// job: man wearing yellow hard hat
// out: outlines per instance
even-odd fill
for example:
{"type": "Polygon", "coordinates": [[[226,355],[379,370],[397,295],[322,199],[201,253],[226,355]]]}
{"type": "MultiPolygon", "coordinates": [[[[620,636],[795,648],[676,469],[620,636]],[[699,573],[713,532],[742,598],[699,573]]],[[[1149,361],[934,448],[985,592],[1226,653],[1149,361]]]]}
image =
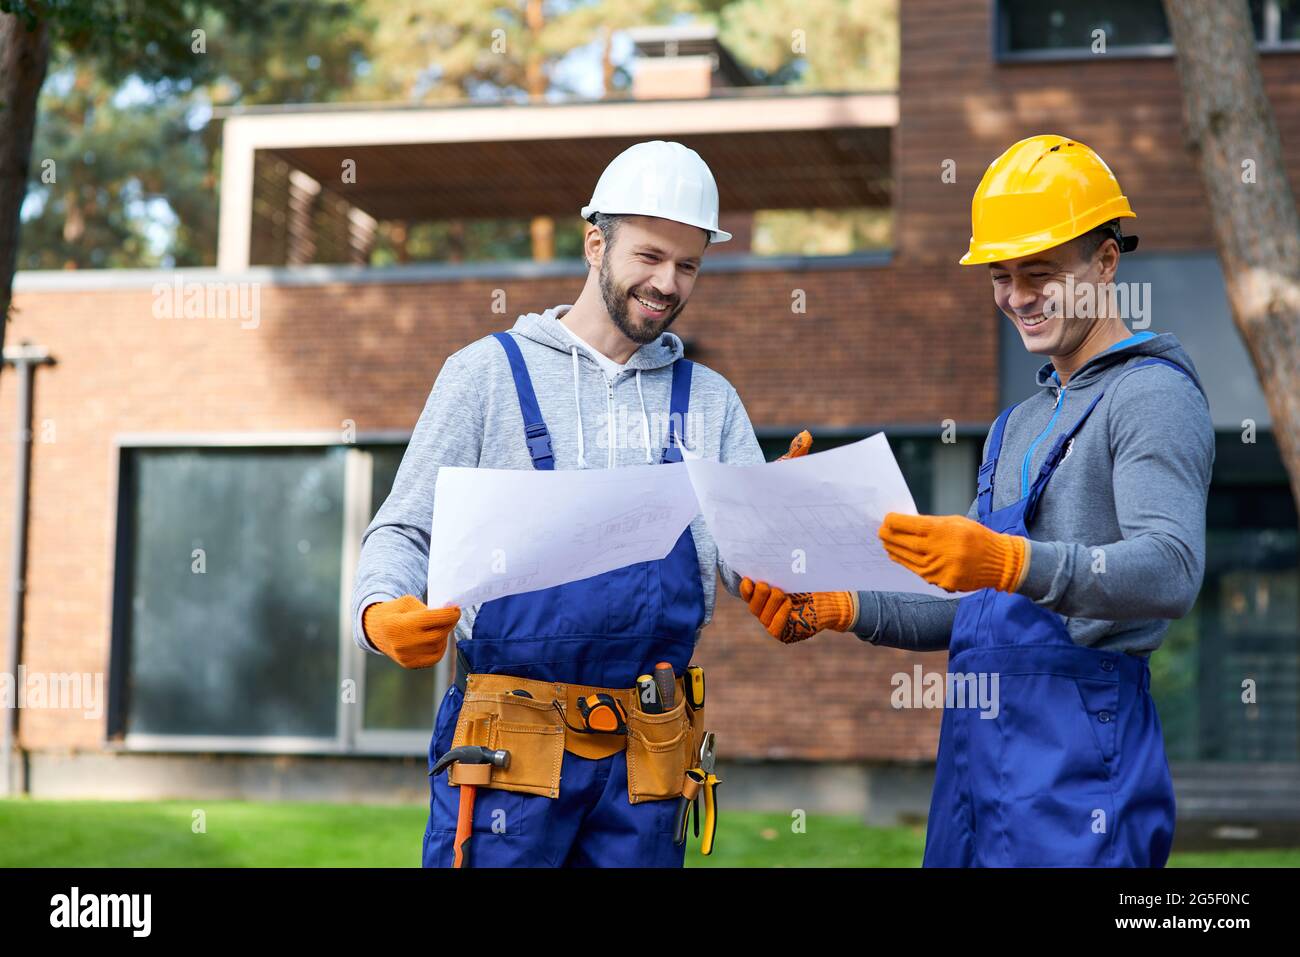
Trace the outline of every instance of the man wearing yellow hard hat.
{"type": "Polygon", "coordinates": [[[999,414],[986,440],[974,501],[967,517],[887,515],[878,533],[890,557],[932,583],[967,595],[953,600],[879,592],[790,594],[744,579],[740,591],[772,636],[797,642],[823,629],[851,631],[871,643],[920,651],[948,650],[949,683],[996,675],[997,711],[949,705],[944,711],[924,857],[926,866],[1164,866],[1174,833],[1175,803],[1158,715],[1150,693],[1149,655],[1160,645],[1169,621],[1187,614],[1196,599],[1204,571],[1205,505],[1213,458],[1213,432],[1206,398],[1191,360],[1173,335],[1130,331],[1108,305],[1121,254],[1134,250],[1137,238],[1123,235],[1120,221],[1136,217],[1111,171],[1093,149],[1062,136],[1040,135],[1019,141],[990,165],[974,194],[970,247],[960,263],[987,268],[996,304],[1031,353],[1044,357],[1035,394],[999,414]]]}

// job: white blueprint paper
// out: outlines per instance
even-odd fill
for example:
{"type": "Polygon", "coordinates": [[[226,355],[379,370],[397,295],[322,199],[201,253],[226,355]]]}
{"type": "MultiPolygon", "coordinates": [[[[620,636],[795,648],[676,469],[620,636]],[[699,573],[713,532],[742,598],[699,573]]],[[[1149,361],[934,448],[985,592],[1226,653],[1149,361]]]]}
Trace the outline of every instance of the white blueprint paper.
{"type": "Polygon", "coordinates": [[[791,591],[862,590],[901,591],[956,598],[888,559],[876,533],[886,511],[916,514],[915,504],[882,432],[860,442],[790,460],[745,467],[701,459],[687,452],[684,462],[611,469],[541,471],[442,467],[437,479],[430,548],[428,606],[467,605],[580,580],[627,565],[664,558],[695,516],[702,512],[723,559],[737,573],[791,591]]]}
{"type": "Polygon", "coordinates": [[[917,514],[914,502],[883,432],[866,439],[831,450],[754,467],[736,467],[702,459],[687,463],[702,513],[723,559],[733,570],[751,579],[765,581],[789,592],[845,590],[902,591],[951,598],[957,595],[931,585],[887,556],[877,532],[886,512],[917,514]]]}
{"type": "Polygon", "coordinates": [[[684,463],[674,463],[611,469],[537,471],[454,467],[441,467],[437,479],[429,559],[428,606],[475,605],[487,600],[567,583],[632,564],[665,558],[699,510],[684,463]]]}

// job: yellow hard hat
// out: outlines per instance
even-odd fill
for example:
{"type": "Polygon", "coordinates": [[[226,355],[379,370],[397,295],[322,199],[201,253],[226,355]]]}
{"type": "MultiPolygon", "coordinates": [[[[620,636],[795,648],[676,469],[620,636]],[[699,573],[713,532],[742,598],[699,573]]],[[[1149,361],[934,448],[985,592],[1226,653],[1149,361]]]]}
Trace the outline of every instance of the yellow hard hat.
{"type": "MultiPolygon", "coordinates": [[[[964,265],[976,265],[1021,257],[1062,244],[1116,218],[1136,217],[1112,172],[1096,152],[1080,142],[1055,134],[1041,134],[1018,141],[989,165],[972,199],[972,234],[968,251],[959,262],[964,265]]],[[[1121,249],[1127,252],[1136,246],[1136,237],[1122,237],[1121,249]]]]}

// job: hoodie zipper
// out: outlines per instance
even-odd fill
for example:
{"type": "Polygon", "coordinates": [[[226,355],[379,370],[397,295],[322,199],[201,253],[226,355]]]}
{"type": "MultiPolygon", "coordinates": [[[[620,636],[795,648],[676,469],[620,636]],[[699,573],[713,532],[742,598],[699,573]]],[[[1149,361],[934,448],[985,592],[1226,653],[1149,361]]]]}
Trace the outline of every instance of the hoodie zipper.
{"type": "Polygon", "coordinates": [[[1028,479],[1031,459],[1033,453],[1042,440],[1051,432],[1059,416],[1063,403],[1064,396],[1067,386],[1059,386],[1057,400],[1053,415],[1046,427],[1033,441],[1026,451],[1022,464],[1020,491],[1019,497],[1023,499],[1027,492],[1028,479]]]}
{"type": "Polygon", "coordinates": [[[614,469],[614,427],[613,382],[606,376],[607,392],[607,439],[608,447],[607,468],[614,469]]]}

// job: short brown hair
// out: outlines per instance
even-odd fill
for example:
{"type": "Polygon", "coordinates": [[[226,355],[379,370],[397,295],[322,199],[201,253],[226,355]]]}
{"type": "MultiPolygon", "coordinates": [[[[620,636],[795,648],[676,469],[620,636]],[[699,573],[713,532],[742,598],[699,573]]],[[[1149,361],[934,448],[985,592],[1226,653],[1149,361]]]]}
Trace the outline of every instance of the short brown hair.
{"type": "Polygon", "coordinates": [[[1125,251],[1128,246],[1122,233],[1119,219],[1113,219],[1098,226],[1076,238],[1076,249],[1083,260],[1090,260],[1107,239],[1114,239],[1121,252],[1125,251]]]}
{"type": "MultiPolygon", "coordinates": [[[[603,238],[606,249],[612,248],[622,216],[618,214],[609,214],[597,212],[591,215],[588,221],[600,230],[603,238]]],[[[706,250],[712,242],[712,232],[705,229],[706,237],[706,250]]],[[[588,261],[588,266],[592,265],[588,261]]]]}

